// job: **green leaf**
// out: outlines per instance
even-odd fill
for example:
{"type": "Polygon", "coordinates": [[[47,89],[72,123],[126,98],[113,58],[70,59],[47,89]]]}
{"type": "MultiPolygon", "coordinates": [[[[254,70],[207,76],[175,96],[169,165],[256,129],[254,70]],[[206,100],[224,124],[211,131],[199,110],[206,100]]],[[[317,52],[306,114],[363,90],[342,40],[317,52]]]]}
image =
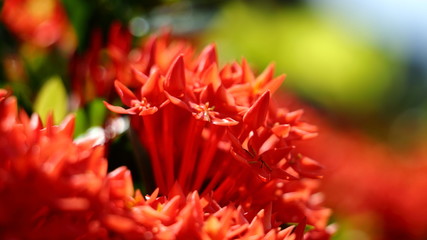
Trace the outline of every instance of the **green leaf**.
{"type": "Polygon", "coordinates": [[[85,133],[88,128],[88,121],[84,108],[80,108],[74,113],[76,117],[75,125],[74,136],[75,138],[84,133],[85,133]]]}
{"type": "Polygon", "coordinates": [[[45,82],[45,83],[38,94],[34,104],[34,112],[38,113],[43,123],[46,123],[46,120],[49,113],[52,112],[56,124],[63,120],[67,113],[67,105],[68,107],[67,99],[67,95],[66,90],[59,76],[53,76],[45,82]]]}
{"type": "Polygon", "coordinates": [[[89,106],[89,114],[88,112],[90,122],[90,126],[102,126],[104,123],[105,118],[107,110],[103,103],[104,102],[100,99],[96,99],[92,101],[89,106]]]}

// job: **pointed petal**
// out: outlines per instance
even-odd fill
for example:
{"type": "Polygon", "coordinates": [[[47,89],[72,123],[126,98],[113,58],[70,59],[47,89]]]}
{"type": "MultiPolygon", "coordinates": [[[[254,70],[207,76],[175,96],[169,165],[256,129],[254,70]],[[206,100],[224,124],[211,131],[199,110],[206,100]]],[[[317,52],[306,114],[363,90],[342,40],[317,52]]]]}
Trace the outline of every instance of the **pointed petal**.
{"type": "Polygon", "coordinates": [[[139,113],[140,116],[144,116],[151,115],[157,112],[158,110],[158,108],[156,107],[151,107],[151,108],[143,110],[139,113]]]}
{"type": "Polygon", "coordinates": [[[281,160],[287,156],[289,152],[294,148],[290,146],[286,146],[288,147],[276,148],[270,149],[261,154],[262,159],[268,164],[271,165],[275,165],[281,160]]]}
{"type": "Polygon", "coordinates": [[[304,110],[300,109],[292,112],[287,113],[285,117],[285,119],[287,123],[294,123],[298,121],[301,117],[303,113],[303,111],[304,110]]]}
{"type": "Polygon", "coordinates": [[[223,104],[221,105],[231,106],[235,106],[236,104],[235,100],[233,97],[226,88],[222,85],[221,85],[216,92],[215,97],[215,98],[219,100],[217,101],[223,104]]]}
{"type": "Polygon", "coordinates": [[[59,127],[59,131],[67,136],[72,137],[74,133],[75,121],[75,116],[71,114],[70,114],[63,120],[59,127]]]}
{"type": "Polygon", "coordinates": [[[310,132],[316,132],[318,131],[318,127],[314,125],[304,122],[299,122],[297,125],[298,128],[305,131],[310,132]]]}
{"type": "Polygon", "coordinates": [[[306,227],[306,217],[304,217],[302,221],[299,223],[295,229],[294,233],[296,236],[295,235],[295,240],[303,240],[305,227],[306,227]]]}
{"type": "Polygon", "coordinates": [[[175,60],[169,70],[166,76],[166,81],[165,79],[164,86],[165,90],[169,92],[171,95],[176,96],[182,96],[184,92],[186,87],[185,68],[183,57],[183,55],[179,55],[175,60]]]}
{"type": "Polygon", "coordinates": [[[199,98],[201,103],[205,103],[210,102],[208,103],[213,103],[213,98],[215,94],[213,85],[211,84],[208,85],[202,89],[201,93],[199,98]]]}
{"type": "Polygon", "coordinates": [[[276,64],[272,63],[271,64],[267,66],[267,67],[257,78],[256,77],[254,89],[259,89],[267,83],[273,78],[275,69],[275,65],[276,64]]]}
{"type": "Polygon", "coordinates": [[[54,119],[53,113],[51,110],[47,115],[47,117],[45,127],[47,135],[50,136],[52,133],[53,135],[54,119]]]}
{"type": "Polygon", "coordinates": [[[185,195],[182,188],[176,180],[175,182],[170,190],[168,194],[168,198],[171,199],[176,196],[179,196],[181,200],[181,203],[185,203],[185,195]]]}
{"type": "Polygon", "coordinates": [[[131,90],[130,90],[123,84],[119,81],[116,80],[114,83],[116,90],[123,103],[127,106],[132,107],[131,100],[137,99],[136,97],[131,90]]]}
{"type": "Polygon", "coordinates": [[[159,193],[159,188],[156,188],[151,195],[146,197],[147,200],[146,201],[147,205],[149,205],[153,203],[156,199],[159,193]]]}
{"type": "Polygon", "coordinates": [[[176,195],[167,202],[164,206],[162,210],[162,214],[163,214],[171,218],[177,217],[176,216],[177,212],[178,213],[180,205],[182,202],[181,196],[178,196],[176,195]]]}
{"type": "Polygon", "coordinates": [[[202,78],[202,82],[206,85],[212,84],[213,87],[216,92],[216,90],[221,84],[221,80],[219,76],[217,65],[216,63],[212,63],[208,68],[203,74],[201,80],[202,78]]]}
{"type": "Polygon", "coordinates": [[[239,140],[229,131],[227,131],[227,134],[231,143],[232,147],[232,150],[230,151],[235,158],[240,161],[246,162],[252,160],[253,158],[253,156],[245,149],[243,147],[239,140]]]}
{"type": "Polygon", "coordinates": [[[22,109],[19,112],[19,116],[18,114],[20,122],[25,126],[29,125],[30,120],[29,117],[26,112],[22,109]]]}
{"type": "Polygon", "coordinates": [[[288,238],[291,234],[293,231],[295,227],[296,226],[292,225],[288,227],[282,230],[281,229],[279,233],[278,234],[278,239],[288,239],[288,238]]]}
{"type": "Polygon", "coordinates": [[[191,110],[189,106],[182,100],[178,98],[173,96],[167,92],[166,91],[164,92],[167,97],[168,98],[170,102],[174,104],[191,112],[191,110]]]}
{"type": "Polygon", "coordinates": [[[38,130],[42,129],[42,122],[39,115],[35,113],[34,112],[31,116],[30,121],[30,125],[31,129],[36,130],[36,129],[38,130]]]}
{"type": "Polygon", "coordinates": [[[148,76],[143,73],[143,72],[139,70],[134,66],[131,67],[131,68],[133,76],[136,80],[142,84],[145,84],[147,82],[148,78],[148,76]]]}
{"type": "Polygon", "coordinates": [[[319,163],[314,160],[307,157],[301,157],[296,160],[294,167],[295,170],[302,175],[313,178],[321,178],[323,174],[323,171],[324,167],[319,163]]]}
{"type": "Polygon", "coordinates": [[[305,140],[314,138],[318,136],[318,133],[316,132],[309,132],[304,130],[297,127],[291,127],[291,133],[295,134],[299,138],[305,140]]]}
{"type": "Polygon", "coordinates": [[[284,82],[286,75],[282,74],[284,75],[281,75],[268,82],[265,86],[260,89],[261,92],[269,90],[271,93],[272,94],[278,89],[279,89],[283,82],[284,82]]]}
{"type": "Polygon", "coordinates": [[[149,38],[145,44],[143,51],[144,53],[148,53],[147,54],[143,54],[143,61],[145,64],[146,69],[143,69],[143,72],[147,73],[149,72],[151,67],[154,65],[156,53],[158,38],[158,36],[153,36],[149,38]]]}
{"type": "Polygon", "coordinates": [[[231,148],[230,153],[233,158],[241,163],[246,164],[248,164],[248,161],[252,159],[248,159],[235,152],[233,148],[232,150],[231,148]]]}
{"type": "Polygon", "coordinates": [[[268,110],[269,108],[270,94],[269,90],[262,95],[262,96],[258,98],[254,104],[248,110],[243,117],[243,122],[249,125],[251,128],[256,129],[260,126],[263,125],[267,116],[268,110]]]}
{"type": "Polygon", "coordinates": [[[243,82],[248,83],[253,83],[255,81],[255,77],[249,65],[246,60],[246,59],[243,58],[242,60],[242,64],[243,74],[242,73],[243,82]]]}
{"type": "Polygon", "coordinates": [[[163,102],[162,102],[158,108],[160,109],[164,107],[171,102],[169,101],[171,100],[167,99],[163,102]]]}
{"type": "Polygon", "coordinates": [[[281,138],[285,138],[288,137],[291,127],[289,124],[276,124],[278,125],[274,125],[271,130],[277,136],[281,138]]]}
{"type": "Polygon", "coordinates": [[[273,168],[271,173],[271,177],[273,178],[277,178],[286,180],[291,181],[299,179],[297,177],[292,175],[284,170],[280,168],[273,168]]]}
{"type": "Polygon", "coordinates": [[[141,203],[145,204],[145,199],[142,194],[140,190],[141,189],[136,189],[135,193],[134,200],[136,204],[141,203]]]}
{"type": "Polygon", "coordinates": [[[197,68],[197,72],[199,72],[199,73],[203,72],[207,69],[213,64],[218,62],[217,59],[216,47],[215,44],[210,44],[204,49],[200,55],[199,62],[197,68]]]}
{"type": "Polygon", "coordinates": [[[212,123],[219,126],[234,126],[238,124],[239,122],[234,120],[234,119],[228,117],[226,118],[216,118],[212,119],[212,123]]]}
{"type": "Polygon", "coordinates": [[[234,134],[229,131],[227,131],[227,135],[231,143],[233,148],[237,148],[240,149],[240,147],[243,151],[242,144],[234,134]]]}
{"type": "Polygon", "coordinates": [[[161,81],[159,70],[155,70],[150,76],[147,80],[145,84],[141,87],[140,91],[141,97],[145,97],[149,95],[156,95],[163,91],[163,86],[161,86],[161,81]]]}
{"type": "Polygon", "coordinates": [[[141,215],[149,219],[154,219],[163,222],[168,222],[170,221],[170,217],[161,212],[158,211],[150,206],[143,206],[140,208],[141,212],[140,216],[141,215]]]}
{"type": "Polygon", "coordinates": [[[107,102],[103,101],[104,104],[107,108],[108,109],[113,112],[120,114],[129,114],[134,115],[135,113],[131,111],[128,110],[130,109],[125,109],[121,107],[112,105],[107,102]]]}
{"type": "Polygon", "coordinates": [[[226,234],[226,238],[224,239],[238,239],[240,235],[248,229],[249,225],[249,224],[245,223],[247,224],[243,224],[239,226],[241,227],[234,228],[230,228],[230,229],[226,234]]]}

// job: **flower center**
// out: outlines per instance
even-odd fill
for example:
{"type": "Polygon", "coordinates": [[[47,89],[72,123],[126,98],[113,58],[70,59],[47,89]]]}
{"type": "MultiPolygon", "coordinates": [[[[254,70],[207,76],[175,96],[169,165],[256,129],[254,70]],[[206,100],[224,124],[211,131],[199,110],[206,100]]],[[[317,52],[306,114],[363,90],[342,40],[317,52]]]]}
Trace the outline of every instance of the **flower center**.
{"type": "Polygon", "coordinates": [[[213,111],[215,108],[214,106],[210,107],[209,106],[209,102],[207,102],[207,103],[194,106],[194,108],[197,112],[193,114],[195,117],[197,119],[206,121],[211,122],[211,120],[217,113],[213,111]]]}
{"type": "Polygon", "coordinates": [[[141,100],[134,100],[133,105],[133,107],[137,108],[140,111],[146,110],[150,108],[151,108],[150,102],[149,104],[147,100],[144,96],[141,100]]]}

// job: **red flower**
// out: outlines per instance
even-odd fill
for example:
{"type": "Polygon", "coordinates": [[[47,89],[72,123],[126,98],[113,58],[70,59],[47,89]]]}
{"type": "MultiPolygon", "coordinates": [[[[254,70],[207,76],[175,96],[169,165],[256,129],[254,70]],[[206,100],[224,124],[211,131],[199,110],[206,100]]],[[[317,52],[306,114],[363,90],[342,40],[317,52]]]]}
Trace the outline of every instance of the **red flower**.
{"type": "MultiPolygon", "coordinates": [[[[168,196],[159,196],[158,189],[150,195],[142,196],[139,190],[135,191],[131,178],[130,171],[123,166],[106,175],[107,163],[103,156],[103,146],[94,146],[92,141],[83,141],[79,144],[72,142],[73,118],[69,119],[59,126],[53,126],[51,117],[44,129],[36,116],[29,119],[23,111],[17,117],[16,98],[6,97],[7,93],[0,89],[0,120],[2,124],[0,128],[0,151],[2,155],[0,162],[0,238],[5,239],[11,238],[36,239],[138,239],[144,238],[161,239],[284,239],[302,239],[306,222],[304,217],[291,220],[301,222],[296,228],[292,226],[281,228],[274,221],[273,202],[254,212],[247,212],[244,207],[232,203],[220,204],[208,195],[201,196],[194,190],[185,195],[177,183],[170,190],[168,196]],[[31,202],[27,199],[31,193],[31,202]]],[[[328,234],[317,229],[317,233],[328,234]]],[[[305,235],[310,236],[315,233],[311,232],[305,235]]]]}
{"type": "MultiPolygon", "coordinates": [[[[323,168],[316,162],[299,154],[294,148],[293,141],[315,137],[316,128],[300,121],[301,111],[290,112],[276,107],[272,104],[271,95],[280,85],[285,76],[274,77],[274,65],[269,66],[260,76],[255,77],[245,60],[241,65],[235,63],[219,69],[214,45],[210,45],[194,60],[188,59],[188,53],[175,54],[176,58],[166,70],[151,60],[150,71],[145,72],[134,70],[134,76],[141,85],[133,90],[116,81],[117,91],[127,109],[105,103],[109,109],[117,113],[131,115],[131,126],[137,131],[140,141],[147,149],[150,155],[155,179],[161,193],[167,194],[173,190],[173,186],[178,183],[185,195],[199,190],[203,199],[210,196],[221,206],[226,206],[231,203],[241,206],[247,220],[252,222],[260,211],[267,211],[267,206],[272,203],[269,216],[270,225],[264,225],[265,229],[273,229],[286,222],[306,222],[316,227],[316,231],[323,231],[330,211],[311,201],[311,197],[315,192],[315,184],[310,184],[302,178],[320,178],[323,168]],[[154,90],[151,95],[149,89],[154,90]]],[[[149,51],[150,56],[144,59],[157,59],[156,51],[149,51]]],[[[147,43],[153,49],[152,42],[147,43]]]]}
{"type": "Polygon", "coordinates": [[[10,30],[23,40],[40,47],[47,47],[60,41],[69,41],[74,37],[67,19],[65,11],[59,1],[55,0],[46,0],[42,2],[37,0],[5,0],[3,4],[0,16],[1,19],[10,30]]]}
{"type": "Polygon", "coordinates": [[[75,106],[83,105],[97,97],[101,97],[109,99],[113,98],[113,84],[116,77],[119,65],[114,60],[120,59],[121,62],[125,57],[123,56],[124,52],[129,50],[128,46],[130,43],[130,33],[123,30],[119,24],[115,23],[111,28],[108,43],[108,48],[104,49],[102,43],[102,34],[100,30],[93,32],[90,45],[88,52],[81,54],[77,52],[72,56],[69,67],[72,81],[73,96],[76,101],[75,106]],[[117,35],[122,35],[121,41],[117,39],[117,35]]]}
{"type": "Polygon", "coordinates": [[[91,142],[73,143],[71,137],[73,132],[74,118],[69,118],[61,126],[53,126],[51,117],[44,129],[37,115],[30,118],[22,111],[18,114],[15,97],[9,97],[0,100],[0,151],[1,155],[0,166],[0,214],[1,238],[51,239],[66,235],[71,238],[76,237],[87,230],[87,217],[90,216],[97,203],[97,195],[102,187],[107,167],[107,163],[103,156],[103,150],[101,146],[93,147],[91,142]]]}
{"type": "MultiPolygon", "coordinates": [[[[179,56],[171,67],[167,75],[165,83],[165,93],[172,103],[192,113],[193,116],[197,119],[212,123],[212,124],[222,126],[231,126],[236,125],[239,123],[230,117],[215,110],[215,106],[224,107],[219,104],[216,105],[217,101],[216,97],[222,93],[219,88],[217,78],[208,76],[202,79],[206,85],[198,91],[197,90],[189,92],[186,86],[185,68],[182,56],[179,56]],[[213,85],[217,85],[216,89],[213,85]],[[212,107],[209,105],[212,104],[212,107]]],[[[232,105],[227,105],[226,108],[231,109],[232,105]]],[[[213,64],[211,69],[215,70],[214,66],[213,64]]]]}
{"type": "Polygon", "coordinates": [[[356,231],[360,231],[366,236],[372,239],[425,239],[427,235],[427,216],[423,210],[427,198],[427,193],[421,190],[427,187],[427,166],[426,162],[427,156],[424,140],[412,145],[406,149],[392,147],[384,142],[379,141],[352,127],[338,127],[334,122],[330,122],[320,114],[313,111],[307,111],[320,127],[321,133],[318,138],[307,141],[301,141],[296,148],[314,157],[326,166],[325,177],[322,186],[322,191],[326,194],[325,203],[332,207],[335,214],[356,231]],[[334,146],[334,151],[330,151],[329,146],[334,146]]]}
{"type": "Polygon", "coordinates": [[[157,72],[150,76],[150,77],[140,90],[139,99],[124,85],[118,81],[115,82],[115,88],[123,103],[130,108],[126,109],[116,106],[111,105],[106,102],[103,103],[112,111],[123,114],[129,114],[133,115],[135,114],[143,116],[153,114],[158,111],[158,109],[164,106],[169,103],[165,96],[163,92],[163,88],[161,84],[161,78],[157,72]]]}

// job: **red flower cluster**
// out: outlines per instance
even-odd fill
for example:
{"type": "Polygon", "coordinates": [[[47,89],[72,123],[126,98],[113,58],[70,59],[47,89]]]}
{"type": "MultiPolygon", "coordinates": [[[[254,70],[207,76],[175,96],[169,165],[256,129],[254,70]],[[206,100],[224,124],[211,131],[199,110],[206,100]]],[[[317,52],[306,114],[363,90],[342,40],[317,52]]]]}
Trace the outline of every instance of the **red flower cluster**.
{"type": "MultiPolygon", "coordinates": [[[[215,46],[211,45],[205,48],[198,57],[194,57],[191,47],[182,42],[168,42],[167,37],[163,36],[153,37],[140,49],[141,59],[132,61],[125,60],[120,62],[120,68],[130,70],[124,79],[120,74],[114,85],[118,94],[126,108],[105,104],[113,112],[130,115],[132,128],[138,133],[140,141],[149,153],[156,183],[161,194],[168,194],[177,183],[186,195],[194,191],[200,192],[202,197],[210,197],[221,206],[232,204],[239,207],[248,221],[253,221],[260,212],[268,213],[264,229],[273,229],[287,223],[307,223],[314,226],[318,235],[328,236],[324,230],[329,214],[329,210],[321,207],[315,193],[317,181],[311,178],[320,178],[322,168],[317,162],[296,152],[293,145],[294,140],[307,139],[316,136],[316,127],[300,121],[302,110],[292,111],[274,106],[270,96],[279,88],[285,76],[274,77],[274,65],[271,65],[257,77],[244,59],[241,64],[235,62],[219,68],[215,46]]],[[[130,53],[122,53],[123,57],[130,53]]]]}
{"type": "Polygon", "coordinates": [[[71,30],[65,11],[59,0],[5,0],[0,14],[0,18],[11,31],[21,39],[40,47],[47,47],[64,40],[64,43],[74,37],[71,30]]]}
{"type": "MultiPolygon", "coordinates": [[[[302,239],[305,225],[304,218],[297,227],[291,226],[281,229],[272,220],[277,202],[271,202],[249,219],[245,208],[232,203],[218,204],[209,194],[202,197],[196,192],[192,191],[185,195],[177,183],[171,187],[168,196],[158,196],[158,189],[152,195],[143,197],[139,191],[134,190],[129,170],[123,167],[117,169],[107,175],[107,162],[103,157],[103,146],[93,146],[94,141],[88,140],[77,143],[73,142],[71,137],[73,130],[73,118],[69,118],[59,126],[53,126],[51,117],[44,128],[37,116],[28,117],[23,111],[18,111],[15,97],[9,97],[7,92],[0,89],[0,151],[2,155],[0,162],[0,239],[236,239],[302,239]]],[[[302,187],[303,183],[281,188],[287,194],[282,201],[304,204],[302,200],[309,197],[311,189],[302,187]]],[[[315,236],[322,236],[326,234],[319,229],[306,234],[306,237],[315,236]]],[[[288,205],[290,215],[298,206],[288,205]]],[[[275,182],[284,186],[288,182],[275,182]]],[[[279,193],[271,193],[272,198],[279,193]]]]}
{"type": "MultiPolygon", "coordinates": [[[[95,31],[92,35],[89,51],[82,54],[75,53],[70,62],[70,76],[72,80],[73,95],[76,107],[83,105],[97,97],[111,99],[112,97],[114,79],[118,76],[125,75],[121,72],[127,72],[127,70],[121,68],[119,63],[129,58],[122,53],[130,51],[131,35],[128,30],[117,23],[114,23],[111,28],[106,48],[104,48],[101,31],[95,31]]],[[[129,59],[138,58],[140,54],[134,53],[129,59]]]]}

